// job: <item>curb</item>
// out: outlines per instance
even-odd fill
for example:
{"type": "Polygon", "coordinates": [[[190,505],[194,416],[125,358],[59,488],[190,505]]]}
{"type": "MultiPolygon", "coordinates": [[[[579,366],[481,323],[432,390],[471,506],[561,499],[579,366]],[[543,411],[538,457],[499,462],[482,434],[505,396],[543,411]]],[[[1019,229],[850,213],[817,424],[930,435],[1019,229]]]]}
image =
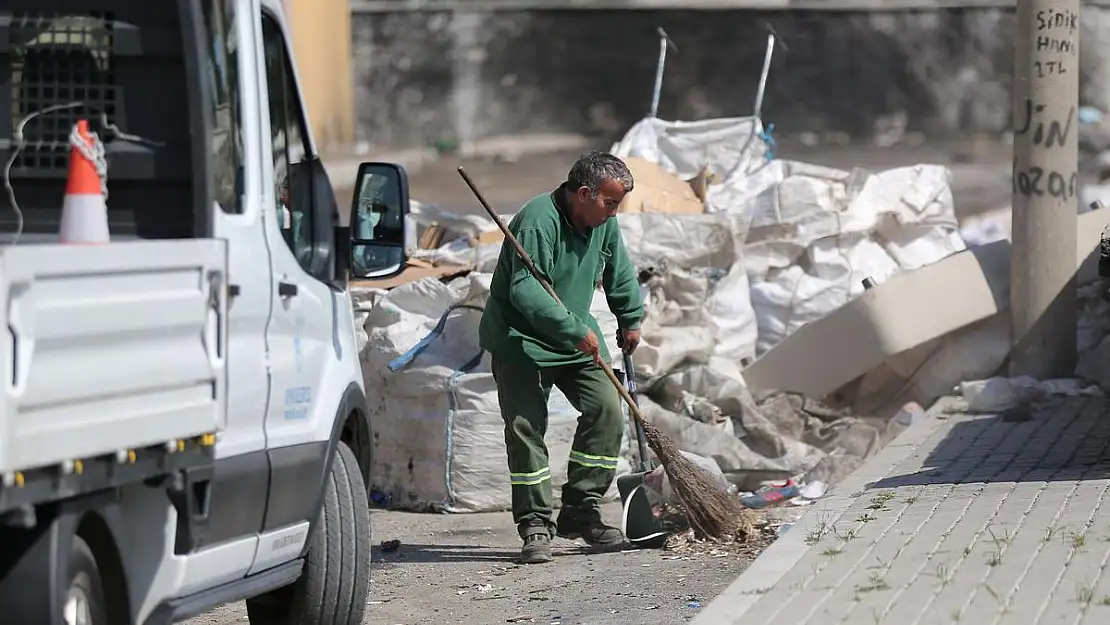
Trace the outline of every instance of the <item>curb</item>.
{"type": "Polygon", "coordinates": [[[866,489],[867,485],[886,477],[900,464],[917,452],[918,448],[946,424],[946,420],[937,417],[959,401],[953,397],[944,397],[935,402],[920,421],[906,430],[837,486],[832,494],[810,508],[787,533],[773,543],[692,621],[689,625],[721,625],[741,623],[745,614],[761,597],[768,588],[774,585],[804,557],[811,547],[806,543],[806,537],[817,528],[819,523],[832,524],[839,520],[857,498],[853,494],[866,489]]]}

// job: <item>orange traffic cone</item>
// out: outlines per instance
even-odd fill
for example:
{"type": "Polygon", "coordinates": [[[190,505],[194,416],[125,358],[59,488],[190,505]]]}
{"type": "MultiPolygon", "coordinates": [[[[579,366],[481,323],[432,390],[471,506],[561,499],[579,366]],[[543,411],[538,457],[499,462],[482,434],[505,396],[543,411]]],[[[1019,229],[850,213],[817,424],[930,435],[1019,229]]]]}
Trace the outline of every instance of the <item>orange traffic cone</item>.
{"type": "Polygon", "coordinates": [[[72,144],[67,182],[60,227],[60,239],[62,243],[100,244],[109,242],[109,233],[106,204],[100,176],[92,159],[97,147],[97,140],[90,134],[87,119],[77,121],[75,133],[71,138],[72,144]]]}

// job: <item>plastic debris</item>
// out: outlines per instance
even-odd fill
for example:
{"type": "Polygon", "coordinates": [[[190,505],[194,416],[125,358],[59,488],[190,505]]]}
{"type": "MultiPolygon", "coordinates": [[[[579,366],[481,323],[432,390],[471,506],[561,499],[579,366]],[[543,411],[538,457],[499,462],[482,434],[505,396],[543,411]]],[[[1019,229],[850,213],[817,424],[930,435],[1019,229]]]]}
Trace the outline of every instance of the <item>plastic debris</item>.
{"type": "Polygon", "coordinates": [[[1045,400],[1053,396],[1065,396],[1098,395],[1102,394],[1098,387],[1077,379],[1059,379],[1038,381],[1028,376],[1020,376],[1015,378],[995,377],[984,380],[962,382],[959,387],[960,393],[967,403],[969,411],[983,413],[1002,412],[1027,403],[1045,400]]]}
{"type": "Polygon", "coordinates": [[[392,498],[388,495],[379,490],[376,489],[370,492],[370,501],[377,506],[386,507],[390,505],[392,498]]]}
{"type": "Polygon", "coordinates": [[[925,410],[916,402],[911,401],[905,404],[894,417],[893,421],[902,426],[910,426],[925,416],[925,410]]]}
{"type": "Polygon", "coordinates": [[[774,487],[762,490],[752,495],[741,498],[740,503],[747,508],[756,509],[765,508],[780,504],[793,498],[799,496],[799,488],[795,485],[781,487],[774,487]]]}
{"type": "Polygon", "coordinates": [[[1102,122],[1103,118],[1103,113],[1099,109],[1088,106],[1079,107],[1078,114],[1078,119],[1081,124],[1097,124],[1102,122]]]}
{"type": "Polygon", "coordinates": [[[397,539],[393,539],[389,540],[380,542],[380,549],[382,553],[393,553],[398,551],[401,545],[401,541],[397,539]]]}
{"type": "Polygon", "coordinates": [[[809,500],[814,500],[823,497],[828,492],[828,486],[826,483],[819,480],[815,480],[802,485],[798,488],[800,497],[809,500]]]}

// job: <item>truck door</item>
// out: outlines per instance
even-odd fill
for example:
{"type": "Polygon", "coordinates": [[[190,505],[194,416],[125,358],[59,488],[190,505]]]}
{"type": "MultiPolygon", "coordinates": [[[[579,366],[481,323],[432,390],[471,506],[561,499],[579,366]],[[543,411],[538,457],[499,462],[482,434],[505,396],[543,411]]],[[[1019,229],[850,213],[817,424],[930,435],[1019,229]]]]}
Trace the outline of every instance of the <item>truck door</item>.
{"type": "Polygon", "coordinates": [[[262,58],[260,70],[265,85],[260,117],[268,122],[272,162],[267,169],[271,200],[265,225],[272,261],[272,314],[267,333],[270,357],[271,390],[265,425],[270,452],[270,485],[263,532],[288,532],[263,541],[267,545],[281,545],[280,553],[262,551],[269,548],[260,543],[254,569],[298,551],[307,536],[307,526],[300,525],[310,514],[319,495],[320,481],[335,409],[320,384],[335,362],[335,327],[340,315],[351,313],[338,310],[334,292],[311,272],[321,264],[317,239],[310,166],[313,155],[307,123],[280,18],[261,7],[262,58]]]}
{"type": "MultiPolygon", "coordinates": [[[[242,548],[251,550],[262,525],[269,476],[264,423],[269,392],[267,367],[266,330],[271,311],[269,255],[261,220],[263,179],[261,174],[270,166],[259,148],[260,125],[248,111],[243,115],[243,103],[253,99],[243,94],[258,93],[251,79],[256,58],[250,43],[256,39],[256,28],[250,19],[250,3],[243,0],[206,0],[202,3],[209,56],[206,72],[213,100],[214,133],[212,140],[215,173],[214,192],[219,209],[215,211],[214,226],[216,236],[227,240],[229,272],[228,297],[228,415],[226,428],[218,438],[205,547],[239,539],[242,548]]],[[[226,557],[228,563],[242,556],[226,557]]]]}

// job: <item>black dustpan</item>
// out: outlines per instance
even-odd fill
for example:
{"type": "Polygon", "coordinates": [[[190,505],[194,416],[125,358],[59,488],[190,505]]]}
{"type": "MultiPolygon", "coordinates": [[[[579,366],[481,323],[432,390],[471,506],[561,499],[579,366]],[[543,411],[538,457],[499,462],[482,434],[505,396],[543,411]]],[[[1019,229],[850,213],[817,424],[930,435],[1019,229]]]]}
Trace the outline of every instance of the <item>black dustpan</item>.
{"type": "MultiPolygon", "coordinates": [[[[642,426],[632,416],[625,406],[624,411],[634,432],[637,445],[639,471],[618,477],[616,481],[623,507],[622,516],[622,530],[628,542],[634,546],[648,548],[661,547],[672,530],[668,525],[660,522],[653,512],[644,481],[644,476],[654,470],[648,451],[642,426]]],[[[636,399],[636,386],[634,370],[630,355],[625,352],[621,375],[631,398],[636,399]]]]}

